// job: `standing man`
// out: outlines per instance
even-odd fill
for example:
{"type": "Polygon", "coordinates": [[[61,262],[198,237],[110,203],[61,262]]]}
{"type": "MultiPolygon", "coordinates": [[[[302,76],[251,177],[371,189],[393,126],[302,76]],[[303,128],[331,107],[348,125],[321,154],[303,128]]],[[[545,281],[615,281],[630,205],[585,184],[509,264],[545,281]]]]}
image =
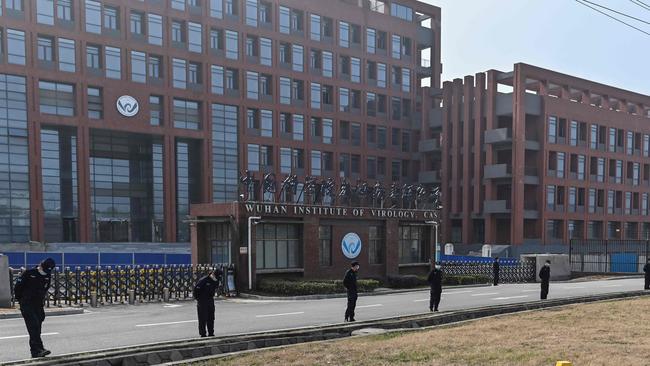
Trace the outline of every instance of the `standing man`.
{"type": "Polygon", "coordinates": [[[19,303],[21,313],[26,325],[29,336],[29,344],[32,357],[44,357],[52,353],[45,349],[41,337],[41,332],[42,324],[45,318],[44,305],[46,296],[50,286],[51,278],[51,273],[55,266],[55,261],[51,258],[47,258],[34,268],[23,272],[15,284],[14,291],[15,297],[19,303]]]}
{"type": "Polygon", "coordinates": [[[493,285],[496,286],[498,285],[499,279],[499,272],[500,268],[499,263],[499,257],[497,257],[494,259],[493,266],[493,285]]]}
{"type": "Polygon", "coordinates": [[[647,262],[643,268],[643,272],[645,272],[645,286],[643,286],[643,289],[646,290],[650,290],[650,259],[649,257],[647,262]]]}
{"type": "Polygon", "coordinates": [[[354,322],[355,310],[357,300],[358,296],[357,287],[357,273],[359,269],[359,262],[355,261],[351,263],[351,268],[347,270],[343,282],[343,284],[347,291],[347,307],[345,313],[345,321],[354,322]]]}
{"type": "Polygon", "coordinates": [[[436,263],[434,267],[429,274],[427,280],[430,285],[430,304],[429,308],[431,312],[432,311],[438,312],[438,307],[441,299],[442,287],[442,273],[440,264],[436,263]]]}
{"type": "Polygon", "coordinates": [[[547,260],[544,265],[541,269],[539,273],[539,276],[541,280],[541,298],[542,300],[547,299],[548,294],[549,290],[550,270],[550,260],[547,260]]]}
{"type": "Polygon", "coordinates": [[[209,273],[209,275],[203,277],[198,281],[193,290],[193,296],[197,303],[197,308],[199,327],[199,333],[201,337],[206,337],[206,327],[207,329],[207,336],[214,337],[214,327],[215,313],[214,296],[218,286],[221,270],[215,269],[209,273]]]}

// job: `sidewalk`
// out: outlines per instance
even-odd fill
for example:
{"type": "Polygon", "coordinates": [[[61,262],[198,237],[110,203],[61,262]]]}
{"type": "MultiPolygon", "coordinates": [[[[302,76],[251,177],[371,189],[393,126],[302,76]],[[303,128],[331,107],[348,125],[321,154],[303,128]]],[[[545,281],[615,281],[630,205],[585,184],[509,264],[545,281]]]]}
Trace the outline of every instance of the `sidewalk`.
{"type": "MultiPolygon", "coordinates": [[[[347,296],[345,293],[314,295],[290,296],[269,296],[239,292],[239,297],[244,299],[267,300],[315,300],[339,298],[344,298],[347,296]]],[[[360,296],[370,296],[385,295],[407,293],[411,292],[428,291],[430,287],[416,287],[418,288],[400,289],[378,288],[372,292],[364,292],[357,294],[360,296]]],[[[443,286],[443,289],[453,289],[479,287],[487,287],[492,286],[489,284],[477,284],[473,285],[443,286]]]]}
{"type": "MultiPolygon", "coordinates": [[[[83,314],[85,309],[79,308],[64,307],[60,308],[56,307],[48,308],[46,306],[45,311],[46,317],[49,316],[72,315],[77,314],[83,314]]],[[[20,310],[16,307],[12,308],[0,308],[0,320],[8,319],[21,318],[20,310]]]]}

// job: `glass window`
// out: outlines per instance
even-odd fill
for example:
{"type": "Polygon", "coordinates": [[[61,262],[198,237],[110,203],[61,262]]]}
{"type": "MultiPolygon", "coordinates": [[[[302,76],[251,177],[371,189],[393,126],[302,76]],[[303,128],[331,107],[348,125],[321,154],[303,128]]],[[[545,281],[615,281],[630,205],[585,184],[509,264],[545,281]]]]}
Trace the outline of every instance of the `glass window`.
{"type": "Polygon", "coordinates": [[[301,228],[299,225],[285,224],[261,224],[256,226],[256,268],[261,269],[292,268],[302,268],[302,241],[301,228]]]}
{"type": "Polygon", "coordinates": [[[224,67],[216,65],[211,65],[211,90],[213,94],[224,95],[224,67]]]}
{"type": "Polygon", "coordinates": [[[411,22],[413,21],[413,12],[412,8],[393,2],[391,4],[391,15],[398,18],[411,22]]]}
{"type": "Polygon", "coordinates": [[[172,41],[175,42],[183,43],[184,42],[183,31],[183,26],[182,22],[178,21],[172,21],[172,26],[171,30],[172,36],[172,41]]]}
{"type": "Polygon", "coordinates": [[[259,39],[260,43],[260,63],[263,65],[268,66],[272,66],[272,41],[269,39],[265,38],[261,38],[259,39]]]}
{"type": "Polygon", "coordinates": [[[37,41],[38,59],[42,61],[53,62],[53,46],[54,40],[49,37],[39,36],[37,41]]]}
{"type": "Polygon", "coordinates": [[[287,104],[287,105],[291,104],[291,79],[284,77],[280,77],[280,103],[283,104],[287,104]]]}
{"type": "Polygon", "coordinates": [[[11,9],[15,11],[24,11],[24,7],[23,0],[6,0],[4,1],[6,9],[11,9]]]}
{"type": "Polygon", "coordinates": [[[332,265],[332,226],[325,226],[321,225],[319,228],[319,262],[320,266],[328,267],[332,265]]]}
{"type": "Polygon", "coordinates": [[[258,4],[257,0],[246,0],[246,24],[250,26],[257,27],[258,23],[258,4]]]}
{"type": "Polygon", "coordinates": [[[304,70],[304,51],[303,46],[294,44],[293,46],[292,44],[292,68],[294,71],[303,72],[304,70]]]}
{"type": "Polygon", "coordinates": [[[345,88],[339,88],[339,110],[343,112],[347,112],[350,111],[350,93],[349,89],[345,88]]]}
{"type": "Polygon", "coordinates": [[[172,60],[173,74],[173,86],[176,88],[185,89],[187,85],[187,77],[186,60],[173,58],[172,60]]]}
{"type": "Polygon", "coordinates": [[[320,41],[321,39],[321,18],[319,15],[315,14],[311,14],[310,17],[310,38],[315,41],[320,41]]]}
{"type": "Polygon", "coordinates": [[[146,83],[146,54],[142,52],[131,51],[131,80],[135,82],[142,83],[146,83]]]}
{"type": "Polygon", "coordinates": [[[223,18],[223,0],[210,0],[210,16],[214,18],[221,19],[223,18]]]}
{"type": "Polygon", "coordinates": [[[238,33],[234,31],[226,30],[226,58],[236,60],[238,59],[238,33]]]}
{"type": "Polygon", "coordinates": [[[226,13],[229,15],[237,15],[239,14],[238,9],[238,0],[225,0],[226,13]]]}
{"type": "Polygon", "coordinates": [[[26,61],[25,38],[25,33],[22,31],[11,29],[7,29],[7,59],[8,63],[21,65],[25,65],[26,61]]]}
{"type": "Polygon", "coordinates": [[[88,118],[95,119],[103,119],[103,107],[102,92],[101,88],[93,87],[87,87],[88,118]]]}
{"type": "Polygon", "coordinates": [[[159,126],[163,125],[163,117],[162,98],[161,96],[151,95],[149,98],[150,121],[150,125],[155,126],[159,126]]]}
{"type": "Polygon", "coordinates": [[[377,83],[378,87],[384,88],[386,87],[387,79],[387,68],[386,64],[381,63],[377,63],[377,83]]]}
{"type": "Polygon", "coordinates": [[[280,32],[286,34],[290,34],[291,30],[291,11],[288,7],[280,6],[279,10],[280,14],[280,21],[279,28],[280,32]]]}
{"type": "Polygon", "coordinates": [[[86,47],[86,61],[87,61],[86,65],[88,68],[101,69],[102,65],[101,50],[100,46],[88,45],[86,47]]]}
{"type": "Polygon", "coordinates": [[[143,20],[144,16],[143,14],[139,12],[131,11],[130,16],[130,32],[133,34],[137,34],[141,35],[144,34],[143,27],[143,20]]]}
{"type": "Polygon", "coordinates": [[[72,0],[57,0],[57,18],[61,20],[67,21],[71,21],[74,19],[73,12],[72,4],[72,0]]]}
{"type": "Polygon", "coordinates": [[[616,152],[617,134],[617,130],[614,128],[610,128],[609,131],[609,151],[612,152],[616,152]]]}
{"type": "Polygon", "coordinates": [[[342,22],[339,22],[339,44],[340,46],[345,48],[349,48],[350,42],[350,27],[349,23],[340,21],[342,22]]]}
{"type": "Polygon", "coordinates": [[[253,172],[260,171],[260,149],[259,145],[253,144],[248,144],[247,151],[247,159],[248,163],[247,165],[247,169],[253,172]]]}
{"type": "Polygon", "coordinates": [[[163,74],[162,73],[162,58],[161,56],[157,56],[149,55],[148,60],[148,76],[151,78],[158,79],[162,78],[163,74]]]}
{"type": "Polygon", "coordinates": [[[104,10],[104,22],[103,26],[108,29],[115,30],[119,30],[119,8],[107,6],[105,6],[103,10],[104,10]]]}
{"type": "Polygon", "coordinates": [[[148,19],[148,43],[155,45],[162,46],[163,42],[162,17],[162,16],[155,14],[150,13],[147,15],[148,19]]]}
{"type": "Polygon", "coordinates": [[[184,11],[185,9],[185,0],[171,0],[171,7],[174,9],[184,11]]]}
{"type": "Polygon", "coordinates": [[[105,58],[106,58],[105,62],[106,68],[106,77],[116,79],[121,79],[121,50],[118,48],[108,47],[108,45],[105,49],[105,58]]]}
{"type": "Polygon", "coordinates": [[[200,102],[175,98],[173,99],[173,124],[174,128],[198,130],[201,129],[200,110],[200,102]]]}
{"type": "Polygon", "coordinates": [[[369,260],[369,264],[382,264],[384,261],[384,251],[385,241],[383,231],[384,233],[383,226],[369,226],[369,246],[368,250],[369,260]]]}
{"type": "Polygon", "coordinates": [[[594,150],[598,149],[598,125],[593,124],[591,125],[590,134],[590,148],[594,150]]]}
{"type": "Polygon", "coordinates": [[[260,115],[261,136],[264,137],[272,137],[273,135],[273,112],[269,110],[261,110],[260,115]]]}
{"type": "Polygon", "coordinates": [[[189,22],[188,25],[188,47],[189,51],[200,53],[202,52],[202,29],[201,24],[189,22]]]}
{"type": "Polygon", "coordinates": [[[392,57],[395,59],[401,59],[401,37],[398,35],[392,35],[392,47],[391,49],[392,53],[392,57]]]}
{"type": "Polygon", "coordinates": [[[75,41],[70,39],[58,38],[58,52],[59,70],[69,72],[76,72],[76,62],[75,41]]]}
{"type": "Polygon", "coordinates": [[[259,98],[259,74],[255,72],[249,72],[251,71],[247,72],[247,98],[249,99],[258,100],[259,98]]]}
{"type": "Polygon", "coordinates": [[[74,85],[53,82],[39,81],[39,90],[40,112],[46,114],[50,114],[64,116],[75,116],[75,108],[74,85]]]}
{"type": "Polygon", "coordinates": [[[37,21],[38,23],[50,25],[54,25],[54,0],[36,0],[37,21]]]}
{"type": "Polygon", "coordinates": [[[331,78],[333,75],[333,55],[331,52],[327,51],[323,51],[322,54],[322,64],[323,76],[331,78]]]}
{"type": "Polygon", "coordinates": [[[428,241],[424,226],[417,226],[403,225],[398,227],[398,240],[399,244],[398,248],[399,256],[399,264],[418,263],[425,263],[428,259],[428,241]]]}
{"type": "Polygon", "coordinates": [[[311,108],[316,109],[320,109],[321,107],[321,98],[322,94],[321,89],[321,84],[311,82],[311,108]]]}
{"type": "Polygon", "coordinates": [[[557,117],[553,116],[549,116],[548,123],[548,142],[553,144],[558,142],[557,141],[557,117]]]}
{"type": "Polygon", "coordinates": [[[333,120],[329,119],[323,119],[322,122],[322,142],[326,144],[332,144],[333,142],[333,120]]]}
{"type": "Polygon", "coordinates": [[[322,174],[321,152],[316,150],[312,150],[311,153],[311,175],[314,176],[321,176],[322,174]]]}
{"type": "Polygon", "coordinates": [[[563,152],[558,152],[556,153],[557,159],[557,177],[560,178],[564,178],[565,162],[565,153],[563,152]]]}
{"type": "Polygon", "coordinates": [[[367,49],[367,53],[374,54],[376,51],[376,30],[371,28],[367,28],[366,31],[367,40],[366,38],[367,49]]]}
{"type": "Polygon", "coordinates": [[[402,68],[402,91],[406,93],[410,93],[411,89],[411,85],[410,80],[411,82],[411,76],[410,69],[406,68],[402,68]]]}
{"type": "Polygon", "coordinates": [[[356,83],[360,83],[361,81],[361,60],[357,58],[353,57],[350,58],[351,74],[351,81],[356,83]]]}

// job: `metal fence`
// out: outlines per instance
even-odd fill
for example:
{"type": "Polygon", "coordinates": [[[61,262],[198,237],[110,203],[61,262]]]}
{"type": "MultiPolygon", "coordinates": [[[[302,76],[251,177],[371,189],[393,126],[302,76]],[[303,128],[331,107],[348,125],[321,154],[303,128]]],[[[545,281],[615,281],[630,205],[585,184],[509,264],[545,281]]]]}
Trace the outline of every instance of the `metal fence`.
{"type": "MultiPolygon", "coordinates": [[[[235,265],[171,265],[96,267],[56,268],[52,273],[51,286],[46,299],[46,306],[53,306],[89,304],[96,299],[98,305],[117,303],[156,301],[167,299],[181,300],[191,298],[194,285],[202,277],[206,275],[213,269],[220,269],[223,273],[217,292],[226,296],[237,296],[235,265]]],[[[12,303],[15,303],[13,291],[13,285],[24,269],[10,269],[12,303]]]]}
{"type": "MultiPolygon", "coordinates": [[[[535,260],[526,260],[516,261],[512,260],[505,263],[500,262],[499,275],[499,282],[504,283],[512,283],[535,282],[536,278],[536,265],[535,260]]],[[[459,275],[482,276],[493,279],[493,266],[491,262],[489,263],[482,261],[442,261],[442,268],[443,272],[448,275],[459,275]]]]}
{"type": "Polygon", "coordinates": [[[571,269],[573,272],[594,273],[638,273],[643,271],[643,267],[650,251],[650,241],[646,240],[605,240],[595,239],[579,240],[575,239],[570,241],[570,255],[571,269]]]}

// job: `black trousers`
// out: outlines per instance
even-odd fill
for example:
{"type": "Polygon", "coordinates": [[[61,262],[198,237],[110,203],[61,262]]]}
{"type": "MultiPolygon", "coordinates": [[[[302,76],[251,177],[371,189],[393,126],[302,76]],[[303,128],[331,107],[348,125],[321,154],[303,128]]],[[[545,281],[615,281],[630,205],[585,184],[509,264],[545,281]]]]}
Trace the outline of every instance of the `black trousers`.
{"type": "Polygon", "coordinates": [[[197,308],[199,328],[199,332],[200,336],[205,337],[206,335],[213,336],[214,334],[215,307],[213,300],[208,302],[200,302],[197,304],[197,308]]]}
{"type": "Polygon", "coordinates": [[[499,272],[497,271],[496,270],[493,274],[493,284],[494,286],[498,285],[499,279],[499,272]]]}
{"type": "Polygon", "coordinates": [[[547,298],[549,290],[549,282],[545,281],[544,280],[541,284],[541,292],[540,297],[542,300],[547,298]]]}
{"type": "Polygon", "coordinates": [[[26,303],[21,303],[20,306],[21,313],[26,325],[29,336],[29,342],[31,355],[34,356],[41,351],[44,350],[44,346],[41,337],[42,324],[45,318],[44,310],[42,305],[26,303]]]}
{"type": "Polygon", "coordinates": [[[650,289],[650,276],[646,275],[645,278],[644,290],[645,289],[647,290],[650,289]]]}
{"type": "Polygon", "coordinates": [[[350,295],[349,293],[347,300],[347,307],[345,313],[345,319],[354,319],[355,315],[355,311],[357,299],[357,295],[350,295]]]}
{"type": "Polygon", "coordinates": [[[437,310],[441,299],[441,295],[442,289],[431,289],[430,292],[430,304],[429,308],[435,310],[437,310]]]}

